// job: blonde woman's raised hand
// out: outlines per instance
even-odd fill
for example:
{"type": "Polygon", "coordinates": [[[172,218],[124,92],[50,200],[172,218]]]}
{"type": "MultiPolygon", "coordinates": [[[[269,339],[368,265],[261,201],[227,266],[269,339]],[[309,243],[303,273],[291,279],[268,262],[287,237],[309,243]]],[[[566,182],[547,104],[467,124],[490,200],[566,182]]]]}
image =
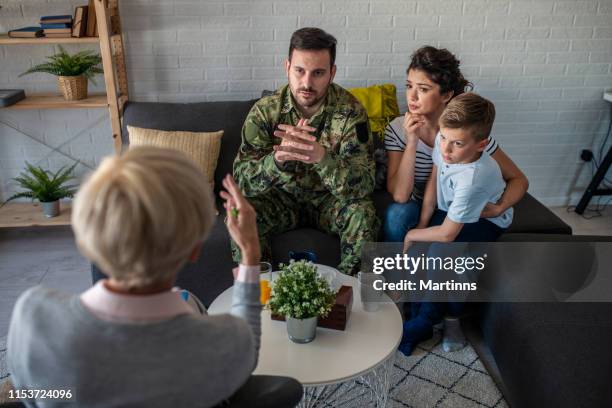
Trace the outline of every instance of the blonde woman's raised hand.
{"type": "Polygon", "coordinates": [[[242,258],[241,263],[247,265],[258,265],[261,257],[260,245],[257,228],[255,210],[243,195],[231,175],[228,175],[223,179],[222,184],[225,189],[219,193],[224,200],[224,206],[226,210],[226,224],[230,235],[241,250],[242,258]]]}

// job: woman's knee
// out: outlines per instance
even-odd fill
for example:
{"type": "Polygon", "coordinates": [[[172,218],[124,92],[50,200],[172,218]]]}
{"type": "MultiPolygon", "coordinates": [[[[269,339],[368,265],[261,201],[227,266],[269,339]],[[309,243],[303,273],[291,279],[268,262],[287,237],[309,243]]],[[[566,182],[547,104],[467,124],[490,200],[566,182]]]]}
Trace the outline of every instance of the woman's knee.
{"type": "Polygon", "coordinates": [[[385,237],[387,241],[402,241],[407,231],[417,225],[420,217],[420,204],[410,200],[408,203],[392,203],[385,212],[384,223],[384,227],[385,237]]]}

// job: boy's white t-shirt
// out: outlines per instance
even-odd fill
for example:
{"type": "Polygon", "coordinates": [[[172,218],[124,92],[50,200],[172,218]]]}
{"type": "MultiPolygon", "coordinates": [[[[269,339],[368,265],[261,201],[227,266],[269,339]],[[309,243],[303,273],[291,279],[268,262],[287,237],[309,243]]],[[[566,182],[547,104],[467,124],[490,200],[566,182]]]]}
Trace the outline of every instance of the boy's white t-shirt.
{"type": "MultiPolygon", "coordinates": [[[[432,156],[433,162],[437,167],[437,204],[439,209],[445,211],[450,220],[459,223],[473,223],[478,221],[481,213],[487,203],[496,203],[501,197],[505,189],[506,185],[497,162],[484,150],[480,158],[472,163],[460,164],[448,164],[444,162],[440,149],[440,133],[436,138],[432,156]]],[[[486,219],[502,228],[506,228],[511,224],[513,217],[513,209],[511,207],[497,217],[486,219]]]]}

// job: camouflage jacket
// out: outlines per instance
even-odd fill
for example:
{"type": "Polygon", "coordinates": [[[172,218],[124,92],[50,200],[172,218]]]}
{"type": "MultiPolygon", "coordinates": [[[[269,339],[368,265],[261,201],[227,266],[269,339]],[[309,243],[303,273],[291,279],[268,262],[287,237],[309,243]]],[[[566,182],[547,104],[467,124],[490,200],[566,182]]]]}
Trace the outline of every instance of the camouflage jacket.
{"type": "Polygon", "coordinates": [[[326,193],[330,193],[341,199],[359,199],[370,195],[374,188],[375,163],[371,154],[373,147],[373,140],[369,129],[367,113],[361,104],[348,91],[333,83],[329,88],[325,102],[309,121],[309,125],[318,129],[314,133],[318,141],[326,150],[326,154],[320,163],[310,164],[294,161],[287,161],[282,164],[277,163],[274,159],[273,145],[280,144],[281,139],[272,134],[279,124],[297,125],[301,113],[296,109],[288,84],[281,88],[272,95],[262,98],[253,106],[246,119],[242,129],[242,142],[237,156],[234,162],[233,173],[240,187],[247,197],[260,195],[272,188],[278,188],[298,198],[306,200],[312,197],[319,197],[326,193]]]}

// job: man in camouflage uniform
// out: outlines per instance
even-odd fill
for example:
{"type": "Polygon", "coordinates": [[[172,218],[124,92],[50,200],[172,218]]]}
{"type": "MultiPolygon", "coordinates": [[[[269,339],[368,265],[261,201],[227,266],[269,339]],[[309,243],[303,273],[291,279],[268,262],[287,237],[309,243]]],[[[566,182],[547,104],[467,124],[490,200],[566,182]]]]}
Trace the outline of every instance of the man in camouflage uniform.
{"type": "MultiPolygon", "coordinates": [[[[379,224],[371,197],[374,186],[375,164],[370,154],[373,143],[368,124],[367,113],[357,100],[343,88],[333,83],[336,39],[318,28],[303,28],[292,34],[288,60],[284,64],[290,82],[271,95],[260,99],[252,108],[245,121],[242,131],[242,142],[234,164],[234,175],[240,187],[257,211],[257,221],[262,249],[262,259],[271,259],[270,236],[304,225],[314,226],[328,233],[341,236],[341,262],[338,269],[344,273],[355,274],[359,269],[362,243],[376,240],[379,224]]],[[[234,250],[234,259],[239,262],[239,252],[234,250]]]]}

